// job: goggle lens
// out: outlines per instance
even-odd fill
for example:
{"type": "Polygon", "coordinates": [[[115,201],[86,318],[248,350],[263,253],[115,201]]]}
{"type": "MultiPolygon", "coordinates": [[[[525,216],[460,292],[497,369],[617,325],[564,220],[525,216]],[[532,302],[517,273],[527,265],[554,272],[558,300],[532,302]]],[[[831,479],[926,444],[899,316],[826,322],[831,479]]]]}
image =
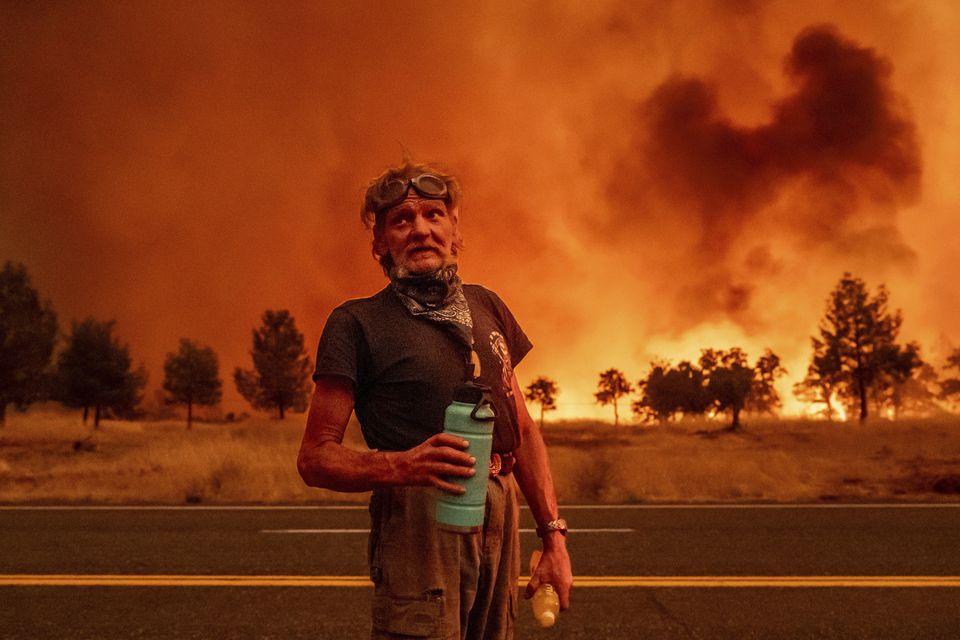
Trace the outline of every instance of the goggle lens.
{"type": "Polygon", "coordinates": [[[377,210],[382,211],[401,203],[406,196],[410,185],[421,197],[434,198],[444,198],[448,193],[446,184],[440,177],[425,173],[412,178],[392,178],[383,183],[380,188],[381,204],[377,210]]]}
{"type": "Polygon", "coordinates": [[[446,185],[441,178],[431,174],[422,174],[415,178],[411,179],[411,182],[419,194],[423,196],[434,197],[442,197],[446,195],[447,191],[446,185]]]}
{"type": "Polygon", "coordinates": [[[381,194],[382,200],[385,204],[390,203],[394,204],[400,201],[405,197],[409,183],[406,179],[393,178],[384,183],[381,188],[381,194]]]}

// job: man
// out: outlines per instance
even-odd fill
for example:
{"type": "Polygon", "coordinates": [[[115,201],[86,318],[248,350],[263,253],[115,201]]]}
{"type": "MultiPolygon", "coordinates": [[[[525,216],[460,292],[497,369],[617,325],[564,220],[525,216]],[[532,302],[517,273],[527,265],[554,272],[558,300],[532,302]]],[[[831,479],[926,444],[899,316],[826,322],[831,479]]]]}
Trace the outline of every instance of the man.
{"type": "Polygon", "coordinates": [[[298,460],[298,469],[307,485],[342,491],[371,491],[370,575],[374,583],[373,638],[420,637],[451,639],[500,639],[512,637],[520,566],[517,483],[531,508],[543,545],[543,555],[524,593],[528,599],[541,583],[551,583],[559,594],[562,610],[568,607],[572,576],[565,541],[566,523],[560,518],[543,438],[525,406],[513,368],[532,347],[509,310],[493,292],[477,285],[463,285],[457,274],[457,258],[463,246],[458,227],[460,188],[457,179],[429,166],[406,163],[371,181],[361,208],[361,218],[373,231],[373,252],[391,283],[371,298],[348,301],[332,312],[320,341],[314,378],[316,384],[298,460]],[[496,416],[491,460],[474,460],[462,439],[442,433],[444,413],[456,386],[474,375],[491,390],[496,416]],[[433,519],[436,491],[463,492],[451,479],[489,473],[485,522],[481,533],[459,534],[439,529],[433,519]],[[355,411],[370,452],[356,452],[341,446],[351,411],[355,411]]]}

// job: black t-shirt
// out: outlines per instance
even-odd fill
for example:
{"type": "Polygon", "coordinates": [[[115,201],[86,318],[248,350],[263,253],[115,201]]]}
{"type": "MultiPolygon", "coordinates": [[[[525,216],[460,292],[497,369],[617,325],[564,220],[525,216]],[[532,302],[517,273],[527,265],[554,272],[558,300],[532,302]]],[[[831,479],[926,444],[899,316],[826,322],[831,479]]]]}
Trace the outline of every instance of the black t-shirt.
{"type": "MultiPolygon", "coordinates": [[[[348,301],[335,309],[328,319],[319,343],[314,381],[325,374],[347,377],[354,383],[355,409],[367,445],[375,449],[397,451],[409,449],[442,430],[445,409],[451,402],[454,390],[465,378],[466,347],[441,325],[428,319],[412,316],[389,286],[372,297],[348,301]]],[[[491,388],[496,416],[492,451],[503,453],[514,450],[521,444],[511,383],[513,367],[533,348],[510,311],[495,293],[477,285],[463,285],[473,322],[474,348],[480,359],[479,382],[491,388]]]]}

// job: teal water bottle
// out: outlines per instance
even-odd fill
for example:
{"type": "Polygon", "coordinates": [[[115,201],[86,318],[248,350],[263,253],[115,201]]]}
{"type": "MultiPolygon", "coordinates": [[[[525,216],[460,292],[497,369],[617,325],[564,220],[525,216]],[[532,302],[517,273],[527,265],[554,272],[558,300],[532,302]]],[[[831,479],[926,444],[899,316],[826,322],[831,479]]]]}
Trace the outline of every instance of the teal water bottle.
{"type": "Polygon", "coordinates": [[[460,533],[478,532],[483,526],[488,478],[487,468],[491,453],[495,414],[489,395],[489,388],[473,382],[465,382],[455,390],[453,400],[445,411],[444,432],[463,438],[470,443],[466,451],[476,459],[474,476],[468,478],[457,476],[449,480],[466,488],[465,494],[456,494],[440,491],[437,498],[436,519],[440,528],[460,533]]]}

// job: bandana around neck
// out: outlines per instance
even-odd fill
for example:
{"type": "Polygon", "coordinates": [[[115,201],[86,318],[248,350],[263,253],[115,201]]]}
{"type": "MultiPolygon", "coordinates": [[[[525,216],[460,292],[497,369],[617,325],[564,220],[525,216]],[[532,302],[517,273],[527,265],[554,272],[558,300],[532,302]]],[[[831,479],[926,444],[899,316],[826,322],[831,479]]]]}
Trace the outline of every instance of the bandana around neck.
{"type": "Polygon", "coordinates": [[[396,268],[390,270],[391,287],[413,317],[421,317],[440,324],[449,329],[459,342],[471,350],[473,345],[472,319],[460,278],[457,274],[457,264],[450,264],[437,270],[420,274],[399,274],[396,268]]]}

